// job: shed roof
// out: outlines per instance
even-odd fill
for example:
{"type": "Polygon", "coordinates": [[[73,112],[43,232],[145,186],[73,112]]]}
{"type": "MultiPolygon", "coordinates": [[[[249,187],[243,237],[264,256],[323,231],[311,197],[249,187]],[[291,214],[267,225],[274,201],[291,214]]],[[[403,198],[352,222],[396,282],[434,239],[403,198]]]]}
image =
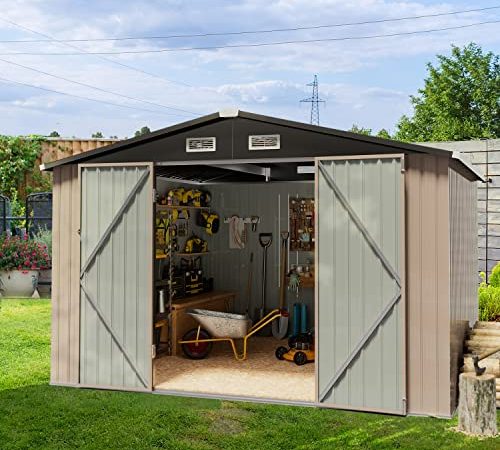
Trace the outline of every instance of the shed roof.
{"type": "Polygon", "coordinates": [[[482,179],[466,162],[454,157],[452,152],[447,150],[360,134],[242,111],[231,109],[211,114],[161,129],[145,135],[128,139],[42,165],[41,170],[49,170],[62,165],[80,163],[166,161],[170,162],[190,160],[194,163],[206,163],[210,161],[227,160],[259,159],[265,156],[260,152],[248,152],[248,134],[270,134],[274,132],[282,134],[282,147],[279,153],[272,153],[272,159],[291,158],[311,158],[318,156],[390,153],[412,153],[429,154],[448,157],[453,165],[468,173],[471,178],[482,179]],[[193,153],[186,156],[184,143],[186,137],[205,137],[215,135],[222,144],[222,150],[217,143],[217,154],[193,153]]]}

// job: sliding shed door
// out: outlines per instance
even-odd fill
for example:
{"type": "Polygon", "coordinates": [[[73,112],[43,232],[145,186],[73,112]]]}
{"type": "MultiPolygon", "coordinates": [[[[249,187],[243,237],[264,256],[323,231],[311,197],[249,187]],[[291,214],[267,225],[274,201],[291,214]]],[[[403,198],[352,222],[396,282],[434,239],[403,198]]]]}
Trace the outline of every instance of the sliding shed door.
{"type": "Polygon", "coordinates": [[[152,310],[153,222],[153,168],[151,164],[128,164],[80,165],[81,201],[81,265],[80,276],[81,326],[80,385],[131,390],[152,390],[152,310]]]}
{"type": "Polygon", "coordinates": [[[317,316],[317,393],[319,402],[334,407],[406,414],[405,359],[404,255],[404,211],[403,156],[387,156],[334,159],[316,159],[317,199],[317,316]]]}

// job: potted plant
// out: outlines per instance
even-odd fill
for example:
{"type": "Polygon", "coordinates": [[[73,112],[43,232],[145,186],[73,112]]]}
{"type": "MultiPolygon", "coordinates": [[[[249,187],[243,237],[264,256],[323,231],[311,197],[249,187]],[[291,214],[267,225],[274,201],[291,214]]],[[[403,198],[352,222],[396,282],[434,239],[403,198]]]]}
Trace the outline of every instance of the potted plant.
{"type": "Polygon", "coordinates": [[[17,236],[5,236],[0,239],[0,290],[3,296],[12,297],[31,297],[36,289],[38,281],[39,271],[50,267],[50,259],[46,246],[33,240],[23,239],[17,236]]]}
{"type": "Polygon", "coordinates": [[[39,294],[41,298],[50,298],[51,294],[51,269],[52,247],[52,232],[46,227],[40,228],[33,238],[35,241],[44,246],[49,256],[49,265],[45,268],[40,269],[37,289],[39,294]]]}

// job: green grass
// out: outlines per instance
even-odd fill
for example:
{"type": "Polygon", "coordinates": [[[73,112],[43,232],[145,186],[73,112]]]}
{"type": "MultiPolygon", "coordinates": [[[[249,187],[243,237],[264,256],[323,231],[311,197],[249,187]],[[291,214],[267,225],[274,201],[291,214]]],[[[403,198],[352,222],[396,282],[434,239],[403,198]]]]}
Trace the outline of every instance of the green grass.
{"type": "Polygon", "coordinates": [[[43,300],[2,300],[0,306],[0,449],[52,449],[75,448],[104,449],[147,449],[151,448],[186,449],[329,449],[337,448],[494,449],[500,448],[500,439],[478,439],[465,436],[450,430],[457,422],[430,418],[402,417],[321,409],[194,399],[146,394],[89,390],[49,386],[50,318],[50,302],[43,300]]]}

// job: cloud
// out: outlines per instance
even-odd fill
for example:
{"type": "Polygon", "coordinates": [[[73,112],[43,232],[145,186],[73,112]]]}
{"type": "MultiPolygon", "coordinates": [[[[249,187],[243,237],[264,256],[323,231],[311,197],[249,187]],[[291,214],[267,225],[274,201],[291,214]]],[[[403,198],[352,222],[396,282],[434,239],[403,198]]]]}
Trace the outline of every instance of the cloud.
{"type": "MultiPolygon", "coordinates": [[[[461,45],[473,39],[494,49],[499,48],[500,37],[488,27],[433,34],[368,40],[246,48],[105,57],[89,56],[34,56],[0,57],[129,96],[202,114],[212,112],[227,106],[236,106],[261,113],[308,121],[308,108],[298,100],[310,95],[310,88],[305,86],[315,72],[320,74],[320,95],[328,102],[321,110],[322,124],[347,128],[354,122],[373,128],[391,127],[403,112],[409,109],[408,95],[418,88],[425,70],[425,63],[437,53],[447,52],[451,42],[461,45]],[[136,66],[139,71],[129,70],[110,61],[136,66]],[[141,70],[159,75],[165,79],[145,75],[141,70]],[[177,80],[181,84],[171,83],[167,80],[177,80]]],[[[384,0],[247,0],[199,0],[107,1],[87,0],[63,1],[21,0],[13,7],[11,2],[0,0],[4,18],[58,38],[75,38],[141,35],[159,35],[292,27],[357,21],[435,13],[460,9],[455,2],[384,0]]],[[[130,100],[32,72],[0,62],[1,76],[7,78],[87,97],[158,111],[153,113],[123,109],[24,88],[0,85],[0,110],[10,118],[2,124],[15,132],[30,132],[59,127],[65,135],[86,135],[101,127],[106,134],[130,135],[142,125],[158,128],[187,118],[165,114],[175,111],[130,100]]],[[[396,32],[466,23],[500,16],[500,11],[362,26],[289,33],[161,40],[155,41],[80,43],[73,45],[86,50],[156,49],[160,48],[254,42],[396,32]]],[[[23,50],[57,52],[75,50],[57,43],[29,44],[0,44],[0,53],[23,50]]],[[[32,39],[38,36],[0,21],[0,39],[32,39]]]]}

